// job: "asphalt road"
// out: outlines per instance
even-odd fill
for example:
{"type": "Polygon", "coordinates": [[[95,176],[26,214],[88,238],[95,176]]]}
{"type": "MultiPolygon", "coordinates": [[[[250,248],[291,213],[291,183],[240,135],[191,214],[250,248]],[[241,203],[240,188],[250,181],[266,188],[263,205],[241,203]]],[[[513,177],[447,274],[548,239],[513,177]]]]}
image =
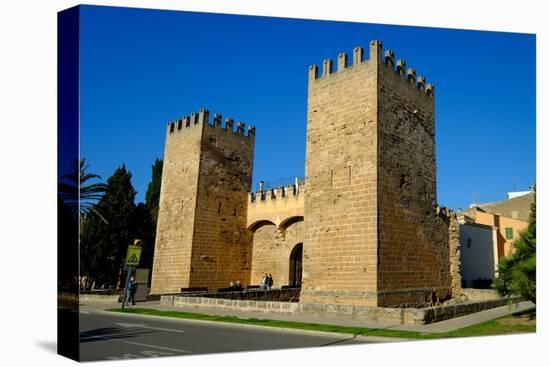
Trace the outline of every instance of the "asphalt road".
{"type": "Polygon", "coordinates": [[[80,357],[82,361],[109,360],[217,353],[311,347],[318,346],[333,346],[363,343],[372,343],[378,341],[336,334],[316,333],[241,325],[166,318],[155,318],[144,316],[92,311],[80,311],[80,357]]]}

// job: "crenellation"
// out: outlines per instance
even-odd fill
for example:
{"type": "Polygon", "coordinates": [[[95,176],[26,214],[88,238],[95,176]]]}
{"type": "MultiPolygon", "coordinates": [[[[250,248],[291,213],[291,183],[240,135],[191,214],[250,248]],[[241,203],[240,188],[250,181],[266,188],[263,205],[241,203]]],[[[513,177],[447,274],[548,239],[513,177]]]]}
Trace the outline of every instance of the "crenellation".
{"type": "Polygon", "coordinates": [[[236,133],[240,135],[244,135],[245,130],[245,126],[243,122],[238,122],[237,125],[237,129],[236,133]]]}
{"type": "Polygon", "coordinates": [[[372,40],[370,43],[370,52],[369,59],[373,61],[379,62],[383,62],[382,47],[382,42],[378,40],[372,40]]]}
{"type": "Polygon", "coordinates": [[[226,118],[225,123],[225,130],[232,132],[233,132],[234,120],[233,118],[226,118]]]}
{"type": "Polygon", "coordinates": [[[332,74],[333,70],[333,63],[331,59],[325,59],[323,62],[322,76],[325,77],[326,77],[331,74],[332,74]]]}
{"type": "Polygon", "coordinates": [[[203,108],[202,107],[199,111],[199,118],[198,116],[199,123],[206,124],[210,123],[209,122],[209,112],[207,109],[203,108]]]}
{"type": "Polygon", "coordinates": [[[416,70],[413,68],[408,68],[407,71],[407,81],[412,84],[415,85],[416,85],[416,79],[417,81],[416,74],[416,70]]]}
{"type": "Polygon", "coordinates": [[[215,115],[214,113],[213,120],[214,126],[221,128],[222,126],[222,115],[218,113],[216,113],[215,115]]]}
{"type": "Polygon", "coordinates": [[[255,126],[250,125],[248,128],[248,136],[252,136],[253,137],[255,136],[255,132],[256,130],[255,126]]]}
{"type": "Polygon", "coordinates": [[[187,129],[195,125],[209,127],[235,133],[238,136],[255,138],[255,127],[250,124],[247,130],[243,121],[237,124],[237,130],[233,131],[233,118],[227,118],[226,121],[225,126],[222,126],[222,115],[218,113],[214,114],[211,124],[209,120],[209,111],[203,107],[198,113],[194,112],[189,116],[185,116],[181,119],[177,119],[168,123],[168,132],[173,133],[176,131],[187,129]],[[245,129],[248,133],[249,134],[245,134],[245,129]]]}
{"type": "Polygon", "coordinates": [[[297,188],[295,184],[273,188],[266,190],[259,190],[255,192],[249,192],[249,203],[257,203],[263,201],[277,199],[283,200],[291,197],[295,197],[302,193],[304,189],[304,183],[300,183],[297,188]]]}
{"type": "MultiPolygon", "coordinates": [[[[383,54],[381,41],[374,40],[369,43],[369,50],[370,52],[368,61],[383,64],[390,70],[404,77],[409,83],[415,85],[420,90],[424,92],[429,96],[433,96],[433,87],[430,92],[427,90],[424,76],[417,84],[416,70],[412,68],[407,69],[405,60],[401,59],[395,61],[395,55],[393,50],[386,50],[383,54]]],[[[346,53],[342,52],[338,54],[337,63],[337,70],[333,71],[333,63],[331,59],[325,59],[322,64],[321,76],[319,78],[317,65],[310,65],[309,70],[309,81],[324,80],[330,75],[337,75],[348,70],[352,70],[354,66],[362,64],[364,60],[364,49],[361,47],[355,47],[353,50],[353,58],[351,68],[348,65],[348,57],[346,53]]]]}
{"type": "Polygon", "coordinates": [[[364,60],[364,48],[362,47],[355,47],[353,50],[353,65],[357,65],[363,62],[364,60]]]}
{"type": "Polygon", "coordinates": [[[424,91],[425,91],[425,77],[423,76],[418,76],[417,81],[417,86],[419,90],[424,91]]]}
{"type": "Polygon", "coordinates": [[[433,97],[435,92],[435,88],[433,84],[429,83],[427,85],[426,83],[426,88],[425,90],[427,95],[433,97]]]}
{"type": "Polygon", "coordinates": [[[342,71],[347,68],[348,58],[347,54],[343,52],[338,54],[338,70],[339,72],[342,71]]]}
{"type": "Polygon", "coordinates": [[[283,198],[284,196],[284,191],[283,187],[278,187],[273,189],[274,193],[274,196],[277,198],[283,198]]]}
{"type": "Polygon", "coordinates": [[[394,66],[395,62],[394,53],[392,50],[386,50],[385,53],[384,61],[387,66],[394,70],[394,66]]]}
{"type": "Polygon", "coordinates": [[[396,68],[396,72],[400,75],[404,77],[406,76],[406,61],[402,59],[398,59],[400,60],[397,60],[396,68]]]}
{"type": "Polygon", "coordinates": [[[196,112],[192,112],[194,113],[191,113],[190,120],[191,118],[191,124],[195,125],[198,124],[199,120],[199,117],[197,113],[196,112]]]}
{"type": "Polygon", "coordinates": [[[309,66],[308,79],[310,80],[314,80],[318,78],[318,69],[317,65],[311,65],[309,66]]]}

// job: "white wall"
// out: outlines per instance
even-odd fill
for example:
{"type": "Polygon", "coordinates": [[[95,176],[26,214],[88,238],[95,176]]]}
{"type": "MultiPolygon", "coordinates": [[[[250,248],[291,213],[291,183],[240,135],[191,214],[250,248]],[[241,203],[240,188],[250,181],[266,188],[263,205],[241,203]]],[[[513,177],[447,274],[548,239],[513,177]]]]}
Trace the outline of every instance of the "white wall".
{"type": "Polygon", "coordinates": [[[480,279],[494,279],[495,275],[495,270],[498,259],[497,250],[497,245],[496,228],[484,226],[465,224],[460,224],[459,229],[461,249],[460,248],[461,270],[462,279],[466,282],[466,287],[471,286],[472,281],[480,279]]]}

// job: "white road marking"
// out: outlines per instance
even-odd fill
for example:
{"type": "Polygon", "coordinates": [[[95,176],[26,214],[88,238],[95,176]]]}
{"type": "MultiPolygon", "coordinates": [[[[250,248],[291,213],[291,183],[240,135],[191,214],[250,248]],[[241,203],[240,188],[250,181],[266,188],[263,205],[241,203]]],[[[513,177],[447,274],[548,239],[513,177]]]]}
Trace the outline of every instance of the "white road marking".
{"type": "Polygon", "coordinates": [[[131,328],[133,327],[138,328],[142,328],[155,330],[180,333],[185,333],[185,331],[184,330],[165,328],[148,326],[144,324],[123,323],[114,323],[117,325],[121,326],[125,328],[131,328]]]}
{"type": "MultiPolygon", "coordinates": [[[[185,350],[166,347],[153,345],[149,344],[134,342],[124,340],[116,339],[110,339],[107,337],[112,336],[119,336],[119,334],[117,333],[111,333],[113,334],[108,334],[100,335],[96,336],[92,335],[82,338],[80,338],[81,342],[82,340],[91,339],[100,339],[106,341],[111,341],[129,344],[148,347],[157,349],[166,350],[182,353],[192,353],[186,350],[185,350]]],[[[87,333],[83,333],[81,334],[85,334],[87,333]]]]}
{"type": "Polygon", "coordinates": [[[108,360],[121,360],[126,359],[143,358],[143,356],[153,358],[165,356],[172,356],[175,354],[174,353],[155,351],[146,350],[139,353],[142,355],[132,354],[124,354],[121,356],[109,356],[105,358],[108,360]]]}
{"type": "Polygon", "coordinates": [[[118,340],[114,339],[111,341],[113,341],[130,344],[147,347],[150,348],[165,350],[177,352],[182,353],[191,353],[190,351],[179,349],[172,348],[160,346],[157,346],[143,343],[133,342],[122,340],[118,340]]]}

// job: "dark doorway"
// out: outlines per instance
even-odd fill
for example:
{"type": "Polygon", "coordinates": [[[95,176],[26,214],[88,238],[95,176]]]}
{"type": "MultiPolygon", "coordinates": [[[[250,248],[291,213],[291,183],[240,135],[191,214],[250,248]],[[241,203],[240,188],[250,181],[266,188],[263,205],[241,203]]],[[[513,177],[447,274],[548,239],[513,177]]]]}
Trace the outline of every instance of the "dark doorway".
{"type": "Polygon", "coordinates": [[[293,287],[301,287],[302,275],[302,263],[303,245],[302,243],[298,243],[291,252],[289,262],[290,260],[289,273],[289,285],[293,287]]]}

